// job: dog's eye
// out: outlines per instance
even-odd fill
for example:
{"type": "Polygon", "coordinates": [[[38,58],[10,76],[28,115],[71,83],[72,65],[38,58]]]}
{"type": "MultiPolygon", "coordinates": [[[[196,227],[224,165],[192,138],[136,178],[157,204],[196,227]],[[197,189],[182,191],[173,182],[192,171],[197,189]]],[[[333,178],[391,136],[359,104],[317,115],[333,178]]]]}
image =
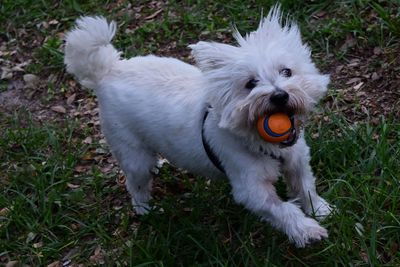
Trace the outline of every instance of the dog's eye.
{"type": "Polygon", "coordinates": [[[256,87],[258,82],[259,81],[255,79],[251,79],[246,83],[245,88],[250,90],[256,87]]]}
{"type": "Polygon", "coordinates": [[[292,72],[291,69],[287,68],[284,68],[280,70],[279,73],[281,76],[286,77],[290,77],[292,76],[292,72]]]}

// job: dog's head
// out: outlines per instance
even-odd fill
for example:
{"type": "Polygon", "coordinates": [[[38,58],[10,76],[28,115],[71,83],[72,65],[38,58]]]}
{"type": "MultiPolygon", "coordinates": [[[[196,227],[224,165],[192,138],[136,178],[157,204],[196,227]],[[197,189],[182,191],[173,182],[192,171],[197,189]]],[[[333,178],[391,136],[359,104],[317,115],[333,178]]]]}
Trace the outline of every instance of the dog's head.
{"type": "Polygon", "coordinates": [[[257,30],[243,37],[237,30],[234,35],[239,45],[235,46],[211,42],[201,42],[190,46],[197,64],[209,82],[209,102],[220,116],[219,126],[233,131],[244,136],[255,131],[255,125],[260,116],[277,112],[283,112],[298,121],[311,111],[314,106],[322,97],[326,91],[329,80],[329,75],[321,75],[311,60],[311,53],[309,47],[302,42],[298,26],[290,21],[282,22],[282,15],[279,6],[275,6],[269,13],[267,17],[261,21],[257,30]]]}

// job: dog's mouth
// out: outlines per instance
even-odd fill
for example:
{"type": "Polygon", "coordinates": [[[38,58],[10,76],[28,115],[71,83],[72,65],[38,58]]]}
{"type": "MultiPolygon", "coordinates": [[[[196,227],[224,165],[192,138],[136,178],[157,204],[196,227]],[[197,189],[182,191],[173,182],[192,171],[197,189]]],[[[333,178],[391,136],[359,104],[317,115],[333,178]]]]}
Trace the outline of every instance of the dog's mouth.
{"type": "Polygon", "coordinates": [[[277,144],[283,148],[293,146],[297,141],[300,134],[300,130],[303,124],[303,122],[300,115],[296,114],[294,110],[280,110],[282,109],[276,110],[276,109],[272,112],[268,114],[279,113],[283,113],[287,115],[290,119],[292,126],[292,127],[286,140],[283,141],[277,144]]]}
{"type": "Polygon", "coordinates": [[[284,141],[283,141],[278,144],[282,147],[289,147],[295,144],[298,138],[298,132],[296,128],[296,124],[294,116],[293,115],[289,117],[291,121],[293,126],[290,131],[289,134],[288,138],[284,141]]]}

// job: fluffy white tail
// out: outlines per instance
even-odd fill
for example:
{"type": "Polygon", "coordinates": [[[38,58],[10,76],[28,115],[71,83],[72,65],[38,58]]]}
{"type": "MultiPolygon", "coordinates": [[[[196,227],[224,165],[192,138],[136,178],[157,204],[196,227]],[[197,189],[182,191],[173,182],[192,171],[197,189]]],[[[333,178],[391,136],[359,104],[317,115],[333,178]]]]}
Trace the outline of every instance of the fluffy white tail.
{"type": "Polygon", "coordinates": [[[116,30],[116,23],[114,22],[108,23],[106,19],[102,17],[82,17],[76,21],[76,27],[71,31],[67,33],[66,38],[65,55],[64,62],[66,65],[68,72],[75,75],[83,86],[94,89],[98,81],[111,70],[113,66],[120,58],[120,53],[112,46],[111,41],[115,34],[116,30]]]}

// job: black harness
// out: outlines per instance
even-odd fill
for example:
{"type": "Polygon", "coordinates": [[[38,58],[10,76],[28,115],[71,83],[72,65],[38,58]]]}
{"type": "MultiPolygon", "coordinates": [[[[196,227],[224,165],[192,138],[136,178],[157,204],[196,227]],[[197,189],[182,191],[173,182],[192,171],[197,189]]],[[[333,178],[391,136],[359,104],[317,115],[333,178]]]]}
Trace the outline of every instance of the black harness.
{"type": "Polygon", "coordinates": [[[203,146],[205,150],[207,155],[210,160],[214,165],[217,168],[223,173],[226,174],[224,167],[223,167],[221,162],[214,152],[213,151],[205,136],[205,129],[204,125],[209,113],[209,110],[207,109],[204,115],[202,123],[202,133],[201,131],[202,136],[202,140],[203,146]]]}
{"type": "MultiPolygon", "coordinates": [[[[204,125],[209,113],[209,108],[208,110],[209,106],[205,112],[202,123],[202,132],[201,130],[202,140],[203,146],[205,150],[208,157],[215,167],[219,170],[224,174],[226,175],[226,172],[220,160],[217,156],[212,149],[205,136],[205,129],[204,125]]],[[[266,155],[270,156],[270,157],[275,160],[279,160],[282,164],[284,160],[282,156],[276,156],[276,155],[272,153],[268,153],[260,151],[261,152],[266,155]]]]}

